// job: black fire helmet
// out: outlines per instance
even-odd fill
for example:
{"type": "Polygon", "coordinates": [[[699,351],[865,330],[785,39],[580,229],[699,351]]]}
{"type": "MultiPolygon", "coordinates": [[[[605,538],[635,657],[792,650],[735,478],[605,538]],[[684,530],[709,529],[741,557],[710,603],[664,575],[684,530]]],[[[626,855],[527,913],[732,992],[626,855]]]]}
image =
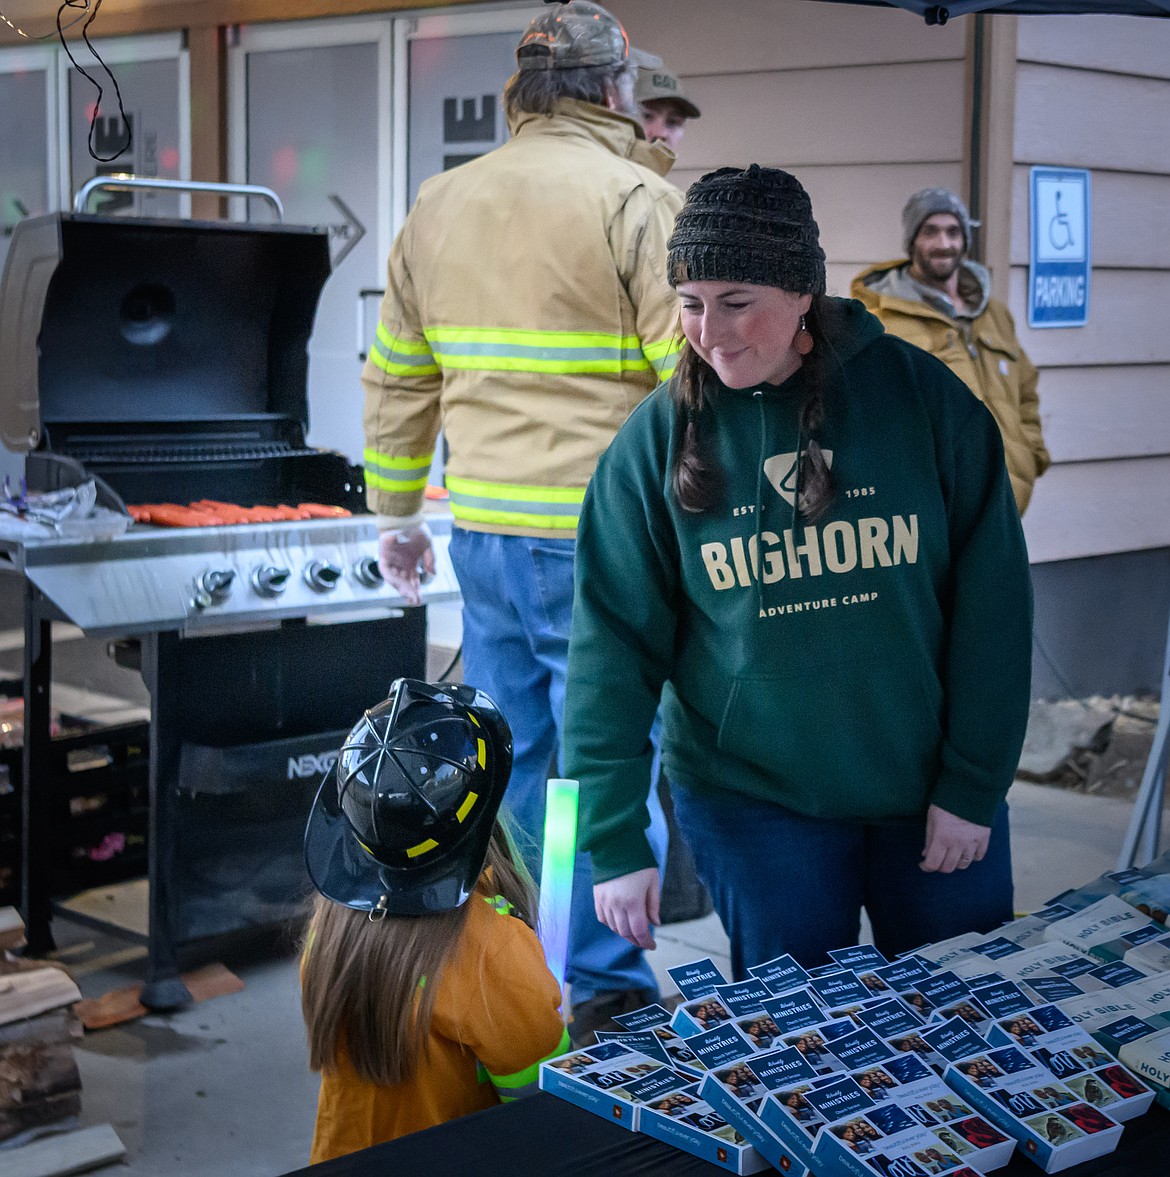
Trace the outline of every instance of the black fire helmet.
{"type": "Polygon", "coordinates": [[[435,685],[402,677],[392,684],[387,699],[365,713],[345,740],[335,768],[324,778],[310,814],[305,835],[305,861],[315,887],[330,900],[371,914],[422,915],[454,910],[468,900],[482,871],[496,816],[510,775],[513,751],[511,731],[495,703],[485,693],[467,685],[435,685]]]}

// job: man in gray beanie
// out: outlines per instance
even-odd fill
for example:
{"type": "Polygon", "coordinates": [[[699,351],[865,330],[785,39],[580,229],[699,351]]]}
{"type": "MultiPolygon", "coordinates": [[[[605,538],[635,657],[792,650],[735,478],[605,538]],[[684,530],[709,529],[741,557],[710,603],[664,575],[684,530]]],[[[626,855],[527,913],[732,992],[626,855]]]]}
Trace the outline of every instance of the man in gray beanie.
{"type": "Polygon", "coordinates": [[[1021,515],[1031,498],[1034,483],[1051,461],[1042,438],[1037,391],[1038,374],[1017,340],[1013,318],[1004,304],[990,297],[990,276],[986,268],[968,257],[973,229],[979,227],[958,195],[944,188],[926,188],[912,195],[903,209],[903,247],[907,256],[870,267],[854,278],[851,293],[882,321],[887,330],[934,354],[951,368],[991,410],[1000,427],[1008,471],[1021,515]]]}

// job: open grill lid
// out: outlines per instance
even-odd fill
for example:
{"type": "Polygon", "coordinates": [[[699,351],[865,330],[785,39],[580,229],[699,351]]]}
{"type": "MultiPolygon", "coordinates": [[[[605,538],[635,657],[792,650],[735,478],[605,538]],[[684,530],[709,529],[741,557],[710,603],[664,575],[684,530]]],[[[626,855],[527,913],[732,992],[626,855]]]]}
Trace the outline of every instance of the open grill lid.
{"type": "Polygon", "coordinates": [[[9,449],[24,453],[41,446],[56,448],[56,437],[73,431],[117,437],[120,424],[157,426],[158,434],[178,434],[217,422],[270,419],[274,432],[304,437],[308,427],[307,346],[320,294],[331,269],[326,231],[294,226],[182,221],[56,213],[19,222],[12,236],[0,292],[0,438],[9,449]]]}

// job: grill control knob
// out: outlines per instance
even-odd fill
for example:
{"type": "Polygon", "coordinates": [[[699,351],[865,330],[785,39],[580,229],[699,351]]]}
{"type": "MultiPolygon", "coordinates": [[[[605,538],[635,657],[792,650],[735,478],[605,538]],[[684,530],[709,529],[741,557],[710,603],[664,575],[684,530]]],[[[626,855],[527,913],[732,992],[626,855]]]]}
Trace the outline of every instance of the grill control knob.
{"type": "Polygon", "coordinates": [[[325,561],[313,560],[305,567],[304,578],[310,587],[319,592],[329,592],[333,590],[343,575],[341,568],[325,561]]]}
{"type": "Polygon", "coordinates": [[[198,607],[203,608],[222,603],[229,597],[236,572],[230,570],[210,570],[203,573],[196,581],[194,601],[198,607]]]}
{"type": "Polygon", "coordinates": [[[285,592],[292,573],[286,568],[273,565],[257,565],[251,573],[251,583],[254,590],[258,595],[268,598],[274,598],[285,592]]]}
{"type": "Polygon", "coordinates": [[[353,576],[361,585],[367,588],[380,588],[384,583],[376,558],[367,556],[356,561],[353,567],[353,576]]]}

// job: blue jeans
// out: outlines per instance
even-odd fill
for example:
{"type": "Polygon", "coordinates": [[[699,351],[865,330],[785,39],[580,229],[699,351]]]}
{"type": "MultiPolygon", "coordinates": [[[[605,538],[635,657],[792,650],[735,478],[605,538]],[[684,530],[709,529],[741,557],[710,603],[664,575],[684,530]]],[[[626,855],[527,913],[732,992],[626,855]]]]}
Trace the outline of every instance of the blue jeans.
{"type": "MultiPolygon", "coordinates": [[[[574,540],[533,538],[482,533],[454,527],[449,552],[463,595],[463,680],[487,692],[500,707],[512,730],[515,757],[505,801],[520,835],[527,865],[539,881],[547,778],[553,754],[560,746],[573,596],[574,540]]],[[[658,992],[654,974],[642,951],[599,923],[594,912],[591,865],[587,854],[578,853],[575,866],[566,974],[574,1005],[603,991],[641,989],[658,992]]],[[[649,803],[651,825],[647,833],[659,864],[666,863],[666,822],[654,788],[649,803]]]]}
{"type": "Polygon", "coordinates": [[[720,790],[701,790],[671,779],[675,817],[730,939],[734,979],[746,977],[746,968],[789,952],[805,968],[828,963],[827,950],[857,943],[862,906],[869,915],[877,949],[889,957],[966,932],[988,932],[1013,917],[1008,807],[1002,803],[995,818],[985,859],[952,874],[926,873],[918,867],[925,841],[924,818],[869,823],[809,818],[780,806],[720,790]]]}

